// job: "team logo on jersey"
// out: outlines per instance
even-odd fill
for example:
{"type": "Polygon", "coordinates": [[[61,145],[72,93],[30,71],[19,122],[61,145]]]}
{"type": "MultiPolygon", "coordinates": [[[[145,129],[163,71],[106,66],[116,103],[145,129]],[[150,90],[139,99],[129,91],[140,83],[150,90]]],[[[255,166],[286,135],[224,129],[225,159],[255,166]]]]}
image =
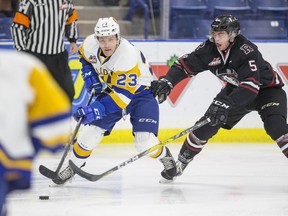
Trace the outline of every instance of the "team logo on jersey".
{"type": "Polygon", "coordinates": [[[90,55],[89,58],[88,58],[90,63],[97,63],[97,59],[95,55],[90,55]]]}
{"type": "Polygon", "coordinates": [[[247,44],[243,44],[240,48],[240,50],[242,50],[246,55],[249,54],[249,53],[254,51],[254,49],[248,45],[247,44]]]}
{"type": "Polygon", "coordinates": [[[221,64],[221,58],[219,57],[215,58],[207,65],[212,66],[216,66],[220,64],[221,64]]]}
{"type": "Polygon", "coordinates": [[[68,9],[69,5],[68,6],[68,1],[64,1],[61,6],[60,10],[63,10],[68,9]]]}
{"type": "Polygon", "coordinates": [[[215,75],[216,73],[216,76],[220,79],[225,82],[227,82],[233,85],[238,86],[239,86],[239,84],[238,75],[236,71],[232,69],[227,69],[224,71],[218,71],[218,70],[217,68],[215,75]]]}
{"type": "Polygon", "coordinates": [[[25,2],[23,1],[21,1],[19,5],[19,9],[17,10],[24,10],[26,7],[27,6],[25,2]]]}

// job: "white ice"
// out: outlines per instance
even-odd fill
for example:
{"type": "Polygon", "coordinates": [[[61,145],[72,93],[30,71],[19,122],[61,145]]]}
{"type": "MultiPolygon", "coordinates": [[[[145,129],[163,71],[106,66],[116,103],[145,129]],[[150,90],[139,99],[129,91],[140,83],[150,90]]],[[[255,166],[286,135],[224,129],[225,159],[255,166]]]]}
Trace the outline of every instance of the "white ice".
{"type": "MultiPolygon", "coordinates": [[[[38,166],[42,164],[55,170],[62,154],[53,155],[41,154],[35,162],[33,188],[25,192],[15,192],[8,197],[8,216],[88,216],[92,215],[105,216],[184,216],[282,216],[288,216],[288,162],[277,146],[273,144],[210,144],[206,145],[204,149],[187,168],[182,176],[173,183],[164,185],[158,183],[162,166],[158,161],[146,157],[142,158],[103,178],[96,182],[90,182],[78,176],[63,186],[57,186],[38,172],[38,166]],[[50,200],[39,200],[39,196],[50,195],[50,200]]],[[[97,174],[104,172],[137,154],[133,145],[122,145],[99,145],[90,158],[85,170],[97,174]]],[[[171,151],[176,159],[181,144],[170,144],[171,151]]]]}

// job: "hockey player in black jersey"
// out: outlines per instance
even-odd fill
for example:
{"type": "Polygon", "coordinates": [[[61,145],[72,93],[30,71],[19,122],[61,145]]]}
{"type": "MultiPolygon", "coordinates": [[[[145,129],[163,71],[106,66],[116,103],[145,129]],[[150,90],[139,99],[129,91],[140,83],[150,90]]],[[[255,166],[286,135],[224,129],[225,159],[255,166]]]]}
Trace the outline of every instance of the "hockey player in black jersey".
{"type": "Polygon", "coordinates": [[[175,85],[185,78],[195,76],[199,73],[209,70],[219,79],[227,83],[225,87],[218,93],[204,115],[200,120],[207,118],[211,119],[210,124],[204,126],[190,133],[184,142],[178,156],[177,165],[178,169],[176,176],[180,176],[188,164],[202,149],[210,138],[214,136],[220,128],[231,129],[247,114],[252,111],[257,111],[263,121],[266,132],[278,145],[283,153],[288,159],[288,127],[286,123],[287,115],[287,100],[285,91],[282,89],[283,83],[280,76],[274,71],[269,63],[264,60],[256,45],[240,34],[240,24],[237,18],[231,15],[220,15],[212,22],[211,27],[210,38],[198,46],[194,51],[179,58],[169,70],[166,75],[162,77],[157,81],[152,81],[152,91],[154,96],[158,96],[159,103],[165,101],[175,85]]]}

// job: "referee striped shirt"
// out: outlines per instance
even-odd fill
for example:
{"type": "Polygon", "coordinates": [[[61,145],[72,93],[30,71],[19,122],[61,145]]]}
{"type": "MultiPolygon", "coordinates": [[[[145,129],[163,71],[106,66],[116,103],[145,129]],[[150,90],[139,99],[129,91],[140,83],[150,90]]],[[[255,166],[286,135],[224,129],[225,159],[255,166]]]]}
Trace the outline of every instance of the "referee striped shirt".
{"type": "Polygon", "coordinates": [[[41,54],[48,55],[58,54],[65,51],[64,41],[65,35],[70,42],[76,42],[78,37],[77,23],[76,22],[78,18],[76,11],[74,8],[72,0],[22,0],[19,5],[19,8],[15,15],[13,23],[11,27],[11,31],[15,47],[18,51],[25,50],[41,54]]]}

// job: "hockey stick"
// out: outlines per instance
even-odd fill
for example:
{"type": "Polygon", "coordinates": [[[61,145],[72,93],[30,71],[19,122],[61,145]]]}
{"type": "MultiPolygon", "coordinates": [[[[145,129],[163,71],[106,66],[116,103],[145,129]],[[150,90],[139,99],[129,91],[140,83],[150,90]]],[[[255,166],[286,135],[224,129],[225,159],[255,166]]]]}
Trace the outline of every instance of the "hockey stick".
{"type": "Polygon", "coordinates": [[[207,119],[197,123],[193,126],[169,138],[152,147],[133,157],[123,162],[116,166],[101,174],[91,174],[84,171],[80,168],[75,165],[71,160],[69,160],[69,164],[73,171],[79,175],[80,176],[90,181],[94,182],[118,170],[135,161],[146,155],[163,146],[179,138],[184,135],[201,127],[207,124],[211,121],[208,117],[207,119]]]}
{"type": "MultiPolygon", "coordinates": [[[[68,144],[65,148],[63,154],[56,170],[57,171],[53,171],[43,165],[40,165],[39,168],[39,172],[46,177],[50,179],[54,179],[57,177],[60,170],[64,162],[67,155],[74,143],[76,139],[76,136],[81,125],[82,121],[84,117],[81,117],[78,121],[76,126],[71,136],[68,144]]],[[[93,97],[94,97],[95,93],[94,89],[93,89],[86,104],[87,107],[91,102],[93,97]]]]}

